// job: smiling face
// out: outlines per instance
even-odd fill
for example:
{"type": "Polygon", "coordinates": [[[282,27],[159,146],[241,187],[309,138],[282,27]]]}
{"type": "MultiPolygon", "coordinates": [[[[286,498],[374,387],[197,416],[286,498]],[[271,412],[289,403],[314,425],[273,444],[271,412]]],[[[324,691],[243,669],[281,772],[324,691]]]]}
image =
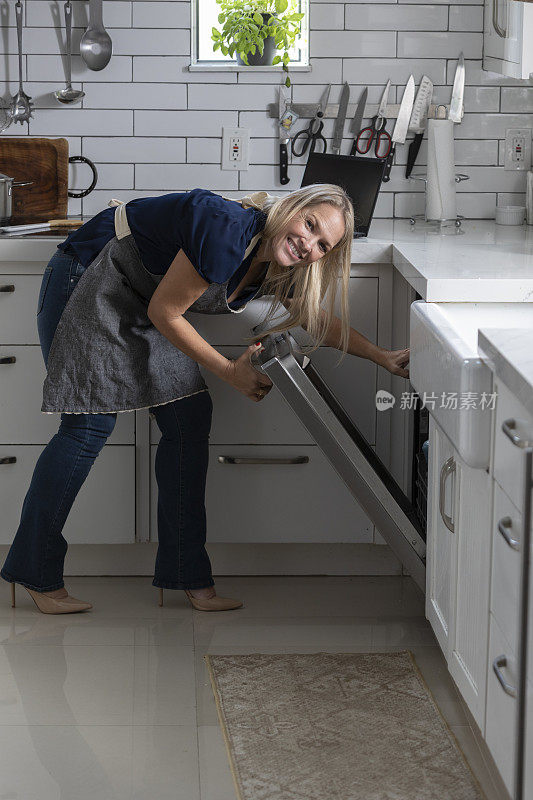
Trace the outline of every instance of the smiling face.
{"type": "Polygon", "coordinates": [[[328,203],[323,203],[307,207],[290,219],[279,234],[270,241],[271,258],[276,260],[279,265],[284,266],[308,265],[320,259],[340,241],[344,233],[345,228],[343,215],[340,209],[328,203]]]}

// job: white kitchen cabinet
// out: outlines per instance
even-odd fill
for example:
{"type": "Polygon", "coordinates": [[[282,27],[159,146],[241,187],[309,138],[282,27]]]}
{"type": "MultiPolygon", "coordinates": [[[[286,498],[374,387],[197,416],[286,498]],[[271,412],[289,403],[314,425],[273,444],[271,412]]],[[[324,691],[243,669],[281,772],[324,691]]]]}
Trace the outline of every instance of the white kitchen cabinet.
{"type": "Polygon", "coordinates": [[[429,492],[428,504],[426,616],[430,622],[447,661],[449,670],[481,730],[484,726],[486,670],[486,656],[488,629],[490,554],[490,506],[491,500],[490,477],[486,471],[472,468],[465,464],[438,425],[430,418],[430,463],[428,472],[429,492]]]}
{"type": "MultiPolygon", "coordinates": [[[[211,445],[207,480],[206,503],[208,537],[211,542],[275,542],[284,543],[323,542],[372,543],[373,527],[318,447],[314,445],[255,445],[211,445]],[[252,459],[251,463],[233,463],[234,459],[252,459]],[[295,463],[279,463],[290,459],[295,463]]],[[[152,445],[151,524],[151,540],[157,540],[157,488],[155,476],[155,458],[157,447],[152,445]]]]}
{"type": "MultiPolygon", "coordinates": [[[[107,446],[103,448],[75,500],[62,533],[69,543],[99,544],[106,543],[130,543],[135,541],[135,446],[107,446]]],[[[0,505],[2,509],[2,523],[0,527],[0,544],[11,544],[20,522],[20,516],[24,498],[28,490],[35,465],[43,449],[40,445],[23,445],[9,446],[0,444],[0,460],[6,459],[6,463],[0,463],[0,505]]]]}
{"type": "Polygon", "coordinates": [[[511,77],[522,79],[528,79],[533,71],[533,6],[526,2],[517,2],[513,0],[485,0],[484,25],[483,69],[511,77]]]}
{"type": "Polygon", "coordinates": [[[449,651],[450,632],[453,628],[455,611],[455,595],[454,588],[455,576],[453,572],[454,526],[457,515],[458,501],[453,446],[430,415],[429,440],[428,488],[426,577],[426,616],[433,628],[435,635],[444,654],[448,658],[449,651]]]}

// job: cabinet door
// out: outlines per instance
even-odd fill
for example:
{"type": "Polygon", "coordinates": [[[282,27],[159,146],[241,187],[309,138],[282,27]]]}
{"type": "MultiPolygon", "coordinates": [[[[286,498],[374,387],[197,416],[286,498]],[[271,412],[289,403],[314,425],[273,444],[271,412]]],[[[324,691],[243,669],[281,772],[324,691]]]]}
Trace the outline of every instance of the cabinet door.
{"type": "Polygon", "coordinates": [[[427,573],[426,586],[426,616],[432,627],[444,655],[448,659],[449,653],[450,631],[453,627],[455,611],[455,592],[453,567],[454,541],[455,533],[449,528],[454,528],[457,508],[454,451],[453,446],[430,416],[430,435],[428,475],[427,573]]]}
{"type": "Polygon", "coordinates": [[[484,19],[484,55],[504,61],[518,63],[520,59],[520,39],[522,31],[522,13],[521,4],[508,0],[486,0],[484,19]]]}
{"type": "Polygon", "coordinates": [[[452,570],[455,574],[455,621],[453,639],[450,643],[448,664],[451,673],[481,731],[484,730],[486,672],[490,583],[491,549],[491,478],[486,470],[470,468],[454,453],[456,463],[457,505],[452,570]]]}
{"type": "MultiPolygon", "coordinates": [[[[98,456],[75,500],[63,530],[64,537],[70,543],[98,544],[107,543],[131,543],[135,541],[135,446],[105,446],[98,456]]],[[[0,506],[2,510],[2,521],[0,525],[0,544],[11,544],[19,525],[23,501],[29,487],[34,469],[42,450],[41,446],[0,446],[0,458],[16,457],[16,462],[0,464],[0,506]]]]}

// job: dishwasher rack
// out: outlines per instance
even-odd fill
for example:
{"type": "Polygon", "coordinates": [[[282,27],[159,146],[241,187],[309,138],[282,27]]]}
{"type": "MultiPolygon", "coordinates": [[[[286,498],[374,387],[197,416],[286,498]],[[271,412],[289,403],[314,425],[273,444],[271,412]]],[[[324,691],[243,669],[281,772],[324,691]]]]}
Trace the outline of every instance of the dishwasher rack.
{"type": "Polygon", "coordinates": [[[426,546],[415,508],[349,417],[307,357],[295,351],[296,342],[289,333],[271,334],[261,333],[262,351],[253,354],[252,361],[254,367],[268,376],[323,452],[355,498],[420,588],[425,592],[425,562],[426,546]]]}

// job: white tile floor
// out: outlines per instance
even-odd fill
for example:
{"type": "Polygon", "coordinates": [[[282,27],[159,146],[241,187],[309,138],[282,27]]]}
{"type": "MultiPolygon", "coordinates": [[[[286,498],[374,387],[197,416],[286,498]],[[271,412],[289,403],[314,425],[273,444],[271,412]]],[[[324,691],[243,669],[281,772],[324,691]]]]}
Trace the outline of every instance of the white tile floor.
{"type": "Polygon", "coordinates": [[[92,612],[59,616],[41,615],[24,589],[17,587],[17,609],[11,609],[8,583],[0,580],[0,798],[34,800],[236,800],[203,656],[207,653],[358,651],[410,649],[489,799],[502,800],[483,757],[424,613],[424,597],[409,578],[393,577],[363,578],[219,578],[216,583],[218,594],[243,598],[246,607],[235,611],[212,614],[193,611],[182,592],[165,590],[165,607],[159,608],[151,578],[68,578],[65,583],[71,594],[94,603],[92,612]]]}

